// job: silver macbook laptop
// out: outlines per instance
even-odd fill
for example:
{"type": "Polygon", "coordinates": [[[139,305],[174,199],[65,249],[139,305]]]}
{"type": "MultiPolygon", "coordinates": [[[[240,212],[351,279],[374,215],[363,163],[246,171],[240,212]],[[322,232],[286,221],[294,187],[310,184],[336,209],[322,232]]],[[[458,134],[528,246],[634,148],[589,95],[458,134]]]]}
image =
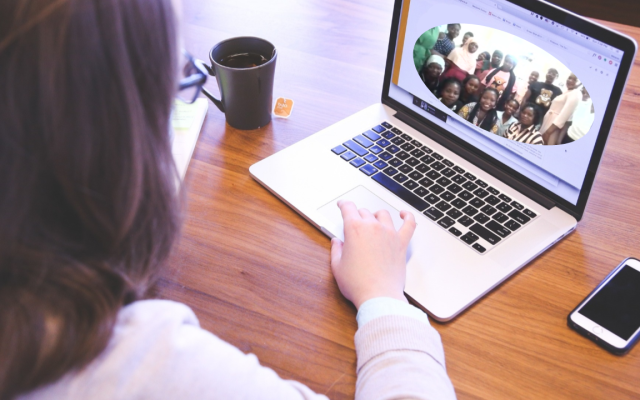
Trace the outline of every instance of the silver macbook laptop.
{"type": "Polygon", "coordinates": [[[254,178],[328,236],[343,238],[343,224],[336,202],[345,198],[373,212],[382,209],[390,210],[397,228],[402,223],[397,213],[404,208],[413,212],[418,224],[409,248],[405,294],[437,320],[450,320],[574,229],[582,217],[637,48],[634,40],[542,1],[530,0],[396,0],[381,101],[257,163],[249,169],[254,178]]]}

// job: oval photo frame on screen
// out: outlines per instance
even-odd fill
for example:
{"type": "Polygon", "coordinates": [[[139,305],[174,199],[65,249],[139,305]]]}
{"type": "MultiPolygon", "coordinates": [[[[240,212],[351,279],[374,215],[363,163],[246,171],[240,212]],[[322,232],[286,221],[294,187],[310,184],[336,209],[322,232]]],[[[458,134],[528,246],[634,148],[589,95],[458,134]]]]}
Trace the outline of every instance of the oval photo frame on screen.
{"type": "Polygon", "coordinates": [[[414,62],[418,75],[432,96],[453,112],[462,120],[488,134],[494,134],[505,139],[533,145],[554,145],[569,144],[584,137],[589,131],[594,121],[594,106],[587,89],[568,67],[546,51],[524,39],[493,27],[462,23],[454,23],[444,26],[431,28],[423,33],[417,40],[414,47],[414,62]]]}

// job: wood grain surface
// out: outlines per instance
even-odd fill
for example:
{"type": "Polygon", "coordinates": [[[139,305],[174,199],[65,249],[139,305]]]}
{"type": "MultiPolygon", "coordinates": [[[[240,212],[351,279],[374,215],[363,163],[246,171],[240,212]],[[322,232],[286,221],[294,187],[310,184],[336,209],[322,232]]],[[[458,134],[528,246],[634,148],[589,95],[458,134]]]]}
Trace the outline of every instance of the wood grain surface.
{"type": "MultiPolygon", "coordinates": [[[[355,308],[341,296],[329,268],[329,239],[251,178],[248,169],[252,164],[380,100],[393,3],[389,0],[278,0],[184,0],[184,46],[197,57],[207,61],[210,47],[221,40],[234,36],[257,35],[273,42],[279,49],[274,96],[294,99],[295,105],[290,119],[276,119],[262,130],[238,131],[225,124],[224,116],[212,104],[186,176],[187,187],[183,236],[154,292],[156,296],[183,302],[194,309],[203,327],[246,352],[255,353],[263,364],[276,370],[284,378],[297,380],[334,399],[353,398],[355,386],[355,308]]],[[[640,69],[637,62],[626,91],[584,218],[576,231],[448,324],[432,323],[442,336],[449,373],[460,399],[639,399],[640,348],[623,357],[613,356],[566,327],[566,316],[625,256],[640,257],[639,210],[640,122],[640,69]]],[[[604,23],[640,40],[640,28],[604,23]]],[[[213,78],[206,86],[218,93],[213,78]]]]}

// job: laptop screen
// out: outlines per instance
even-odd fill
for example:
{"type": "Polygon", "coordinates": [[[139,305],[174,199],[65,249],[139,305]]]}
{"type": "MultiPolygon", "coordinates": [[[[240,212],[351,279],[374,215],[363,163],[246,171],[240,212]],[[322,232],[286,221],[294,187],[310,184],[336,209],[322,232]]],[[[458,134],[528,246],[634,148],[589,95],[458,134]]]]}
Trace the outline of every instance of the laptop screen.
{"type": "Polygon", "coordinates": [[[402,3],[388,97],[446,130],[473,147],[512,169],[572,205],[578,202],[595,149],[604,146],[599,134],[614,88],[624,55],[623,50],[604,43],[570,27],[504,0],[406,0],[402,3]]]}

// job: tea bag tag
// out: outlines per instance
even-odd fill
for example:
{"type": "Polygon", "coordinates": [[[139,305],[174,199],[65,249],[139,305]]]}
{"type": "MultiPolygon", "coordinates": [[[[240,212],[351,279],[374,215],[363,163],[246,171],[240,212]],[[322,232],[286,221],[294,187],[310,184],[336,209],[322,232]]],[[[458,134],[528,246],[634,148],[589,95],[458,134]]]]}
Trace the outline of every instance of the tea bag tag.
{"type": "Polygon", "coordinates": [[[288,118],[291,114],[294,103],[293,100],[280,97],[276,100],[273,112],[276,117],[283,118],[288,118]]]}

